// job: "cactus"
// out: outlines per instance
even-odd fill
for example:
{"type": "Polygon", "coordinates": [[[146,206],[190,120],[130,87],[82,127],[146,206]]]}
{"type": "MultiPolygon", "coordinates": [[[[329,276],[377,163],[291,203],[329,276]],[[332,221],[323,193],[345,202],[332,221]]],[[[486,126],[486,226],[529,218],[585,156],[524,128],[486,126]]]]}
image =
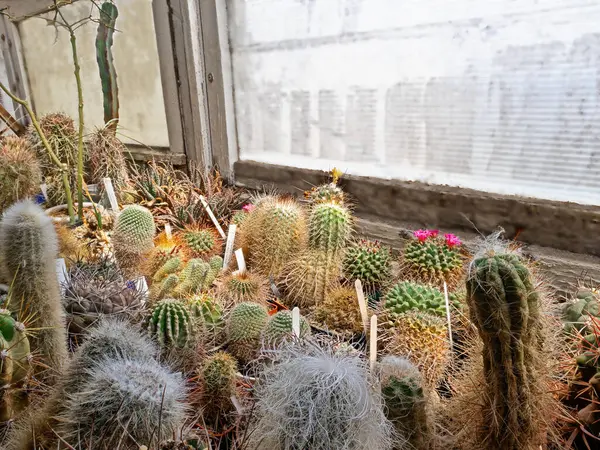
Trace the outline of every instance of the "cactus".
{"type": "Polygon", "coordinates": [[[155,338],[162,347],[173,347],[182,348],[186,346],[190,343],[192,336],[192,321],[188,310],[182,302],[174,299],[166,299],[157,303],[153,309],[149,320],[148,329],[148,333],[155,338]]]}
{"type": "MultiPolygon", "coordinates": [[[[114,123],[110,123],[103,128],[98,128],[91,136],[87,143],[87,147],[89,155],[89,164],[90,180],[100,185],[106,177],[110,178],[119,201],[123,201],[123,195],[130,183],[125,156],[128,150],[117,136],[115,136],[114,123]]],[[[105,2],[103,5],[110,4],[105,2]]]]}
{"type": "Polygon", "coordinates": [[[166,261],[156,272],[152,278],[152,282],[159,282],[163,281],[166,277],[179,271],[183,265],[183,261],[177,256],[175,256],[166,261]]]}
{"type": "Polygon", "coordinates": [[[223,247],[223,241],[217,231],[212,228],[204,227],[189,227],[176,234],[174,238],[180,243],[183,252],[191,258],[197,258],[208,259],[213,256],[221,254],[223,247]]]}
{"type": "Polygon", "coordinates": [[[50,384],[60,372],[64,363],[68,360],[65,318],[56,272],[56,259],[58,248],[56,232],[51,219],[40,207],[27,200],[15,204],[5,212],[0,225],[0,258],[3,262],[9,278],[13,280],[12,289],[12,300],[8,306],[19,318],[21,311],[31,316],[37,332],[29,338],[32,349],[40,356],[42,364],[36,366],[37,374],[50,384]],[[42,375],[40,371],[45,368],[50,369],[42,375]]]}
{"type": "Polygon", "coordinates": [[[188,303],[192,315],[199,329],[214,334],[219,332],[224,328],[223,309],[219,302],[214,298],[207,294],[200,294],[190,299],[188,303]]]}
{"type": "Polygon", "coordinates": [[[267,323],[269,317],[265,307],[257,303],[244,302],[235,306],[231,311],[227,321],[227,335],[229,344],[228,349],[240,362],[244,364],[250,361],[257,353],[260,348],[261,338],[261,334],[267,323]]]}
{"type": "Polygon", "coordinates": [[[205,411],[211,414],[218,413],[232,406],[230,398],[235,394],[237,366],[237,362],[230,354],[223,352],[217,352],[206,359],[200,369],[199,378],[203,386],[203,404],[205,411]]]}
{"type": "Polygon", "coordinates": [[[95,44],[96,50],[96,57],[102,86],[104,114],[104,124],[111,124],[113,136],[119,117],[118,109],[119,109],[117,78],[112,52],[113,38],[116,27],[116,22],[118,15],[118,8],[113,2],[106,2],[101,5],[100,10],[99,22],[95,44]]]}
{"type": "Polygon", "coordinates": [[[514,253],[490,251],[472,262],[467,283],[467,296],[473,321],[484,344],[483,353],[485,384],[486,390],[482,416],[486,417],[486,422],[482,427],[480,438],[484,448],[520,449],[536,447],[542,443],[537,441],[544,432],[540,429],[539,418],[545,415],[538,410],[544,389],[540,384],[545,380],[536,373],[536,358],[538,353],[543,354],[544,342],[540,317],[539,295],[535,290],[529,270],[521,258],[514,253]]]}
{"type": "Polygon", "coordinates": [[[445,298],[443,294],[436,288],[407,281],[403,281],[396,284],[385,293],[383,300],[383,308],[388,314],[396,315],[413,310],[421,311],[440,316],[446,316],[445,298]]]}
{"type": "Polygon", "coordinates": [[[361,280],[363,286],[369,293],[378,290],[381,286],[390,276],[391,264],[390,250],[377,242],[363,239],[357,242],[347,249],[343,264],[343,270],[345,278],[352,282],[357,279],[361,280]]]}
{"type": "Polygon", "coordinates": [[[173,294],[176,298],[180,298],[184,296],[197,294],[204,288],[206,287],[206,282],[210,269],[209,264],[200,260],[190,260],[179,278],[180,284],[174,289],[173,294]]]}
{"type": "Polygon", "coordinates": [[[345,195],[342,189],[337,185],[342,175],[342,172],[335,168],[330,171],[331,182],[321,185],[313,187],[310,191],[305,191],[304,194],[305,198],[309,200],[312,204],[319,203],[330,202],[342,204],[345,202],[345,195]]]}
{"type": "Polygon", "coordinates": [[[147,361],[125,358],[102,360],[86,373],[88,378],[80,390],[74,393],[65,404],[57,431],[58,435],[67,442],[102,442],[102,448],[136,448],[141,441],[155,449],[160,439],[180,432],[184,424],[186,409],[185,399],[186,395],[185,382],[181,375],[172,373],[155,361],[147,361]]]}
{"type": "Polygon", "coordinates": [[[35,153],[26,139],[17,137],[8,136],[3,139],[0,144],[0,213],[17,201],[35,195],[40,191],[41,177],[41,169],[35,153]]]}
{"type": "Polygon", "coordinates": [[[357,296],[355,288],[338,286],[327,293],[324,301],[315,308],[315,320],[323,324],[329,329],[338,333],[355,335],[362,333],[364,329],[357,296]]]}
{"type": "Polygon", "coordinates": [[[2,383],[2,391],[0,395],[0,420],[4,422],[11,419],[27,405],[25,394],[21,391],[22,384],[30,374],[30,365],[31,355],[29,342],[24,324],[16,321],[12,318],[9,311],[2,309],[0,313],[0,379],[2,383]]]}
{"type": "Polygon", "coordinates": [[[320,305],[325,299],[329,290],[335,286],[341,273],[341,264],[329,260],[324,252],[317,250],[309,250],[302,253],[287,266],[287,275],[284,281],[286,292],[286,297],[291,306],[298,306],[302,308],[320,305]]]}
{"type": "Polygon", "coordinates": [[[169,274],[163,281],[159,283],[154,283],[150,289],[149,297],[152,302],[156,302],[172,295],[173,292],[180,282],[178,275],[174,274],[169,274]]]}
{"type": "Polygon", "coordinates": [[[455,288],[462,279],[463,265],[462,258],[459,250],[460,240],[452,234],[446,234],[444,239],[440,238],[436,230],[419,230],[414,232],[415,238],[410,240],[405,246],[403,256],[403,272],[417,282],[433,284],[442,289],[444,280],[450,288],[455,288]]]}
{"type": "Polygon", "coordinates": [[[178,258],[182,261],[186,260],[183,253],[175,240],[168,238],[165,232],[161,232],[156,237],[154,241],[154,247],[149,256],[143,265],[143,272],[147,279],[151,280],[158,270],[169,260],[173,258],[178,258]]]}
{"type": "Polygon", "coordinates": [[[218,295],[227,303],[238,304],[244,302],[252,302],[266,304],[267,298],[269,293],[268,280],[261,275],[246,271],[234,274],[230,274],[223,279],[219,288],[218,295]]]}
{"type": "Polygon", "coordinates": [[[567,304],[563,312],[563,319],[564,327],[567,332],[572,332],[576,330],[584,333],[586,329],[586,324],[589,320],[590,316],[596,317],[600,317],[600,309],[599,294],[597,290],[593,289],[579,289],[576,294],[574,301],[567,304]]]}
{"type": "Polygon", "coordinates": [[[207,289],[211,286],[222,270],[224,262],[222,256],[214,256],[209,259],[208,263],[210,269],[207,275],[204,288],[207,289]]]}
{"type": "Polygon", "coordinates": [[[254,270],[265,275],[280,276],[286,264],[306,245],[306,218],[302,208],[295,200],[270,197],[252,211],[252,219],[244,222],[241,232],[247,245],[249,266],[254,270]]]}
{"type": "Polygon", "coordinates": [[[312,249],[318,249],[326,253],[329,258],[335,258],[341,256],[346,246],[351,233],[352,218],[348,209],[344,206],[340,204],[328,202],[329,203],[318,203],[312,207],[309,219],[309,244],[312,249]]]}
{"type": "Polygon", "coordinates": [[[427,401],[419,370],[406,359],[393,356],[385,356],[379,364],[382,396],[386,406],[386,416],[394,426],[399,438],[409,445],[411,449],[420,450],[428,450],[431,437],[431,424],[426,411],[427,401]]]}
{"type": "Polygon", "coordinates": [[[265,367],[255,388],[256,403],[254,410],[256,421],[249,434],[256,440],[251,447],[260,450],[274,449],[283,450],[305,449],[318,450],[345,449],[391,449],[392,425],[385,417],[381,397],[370,385],[367,363],[359,358],[308,345],[290,345],[274,353],[276,363],[265,367]]]}
{"type": "Polygon", "coordinates": [[[121,268],[130,274],[135,273],[141,263],[141,259],[148,255],[154,247],[153,240],[155,232],[155,225],[153,217],[149,210],[139,205],[131,205],[124,208],[120,213],[117,219],[113,233],[112,241],[116,258],[121,268]]]}
{"type": "MultiPolygon", "coordinates": [[[[292,339],[293,334],[292,325],[292,312],[287,310],[282,310],[270,317],[263,331],[262,336],[264,343],[270,346],[276,346],[292,339]]],[[[300,319],[300,338],[303,338],[310,334],[310,326],[307,320],[301,316],[300,319]]]]}

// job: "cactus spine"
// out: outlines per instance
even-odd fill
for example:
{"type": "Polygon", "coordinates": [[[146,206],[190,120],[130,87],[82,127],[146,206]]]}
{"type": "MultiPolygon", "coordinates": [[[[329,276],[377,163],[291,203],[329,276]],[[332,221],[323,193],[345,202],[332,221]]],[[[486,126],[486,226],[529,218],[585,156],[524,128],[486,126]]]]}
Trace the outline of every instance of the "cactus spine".
{"type": "Polygon", "coordinates": [[[473,260],[467,284],[467,296],[473,320],[484,343],[483,355],[485,380],[487,389],[484,414],[486,419],[481,438],[486,448],[518,449],[535,448],[541,443],[535,441],[540,438],[538,405],[541,380],[536,370],[536,354],[543,351],[543,339],[541,331],[539,297],[535,289],[528,269],[520,257],[512,253],[490,253],[473,260]]]}
{"type": "Polygon", "coordinates": [[[261,334],[268,320],[268,314],[266,308],[259,304],[247,302],[239,304],[233,308],[228,319],[227,326],[227,332],[229,344],[228,350],[242,363],[247,363],[254,357],[260,348],[261,334]]]}
{"type": "Polygon", "coordinates": [[[123,209],[118,216],[114,229],[112,241],[114,248],[116,258],[122,269],[129,273],[127,275],[133,275],[140,265],[144,256],[151,252],[154,246],[155,225],[153,217],[149,210],[139,205],[130,205],[123,209]]]}
{"type": "Polygon", "coordinates": [[[40,207],[29,201],[23,201],[14,205],[6,211],[0,224],[0,260],[4,261],[8,277],[13,280],[12,291],[12,300],[9,305],[10,310],[19,317],[25,311],[32,316],[32,322],[37,330],[29,339],[33,350],[40,354],[42,364],[37,366],[38,373],[44,365],[50,370],[41,377],[49,383],[60,373],[63,365],[68,360],[67,345],[67,334],[65,326],[65,317],[57,278],[55,261],[58,250],[56,231],[50,218],[40,207]]]}
{"type": "Polygon", "coordinates": [[[210,412],[219,412],[227,407],[231,407],[231,396],[235,394],[236,385],[235,380],[237,369],[237,362],[232,356],[224,352],[217,352],[206,359],[202,365],[200,371],[200,379],[203,385],[203,406],[210,412]]]}
{"type": "Polygon", "coordinates": [[[26,139],[22,138],[9,136],[3,139],[0,145],[0,213],[17,201],[32,196],[39,192],[41,181],[41,169],[35,153],[26,139]]]}
{"type": "Polygon", "coordinates": [[[156,337],[159,344],[163,347],[172,346],[180,348],[184,347],[190,342],[192,333],[192,324],[189,312],[184,304],[174,299],[166,299],[157,303],[153,310],[149,320],[148,331],[150,335],[156,337]]]}

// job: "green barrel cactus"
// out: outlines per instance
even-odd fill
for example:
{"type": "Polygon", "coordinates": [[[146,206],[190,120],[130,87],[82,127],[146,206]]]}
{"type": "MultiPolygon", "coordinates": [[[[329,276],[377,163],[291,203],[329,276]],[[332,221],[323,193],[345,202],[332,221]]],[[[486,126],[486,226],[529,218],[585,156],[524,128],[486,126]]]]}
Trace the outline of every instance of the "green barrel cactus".
{"type": "Polygon", "coordinates": [[[343,265],[344,276],[351,281],[358,279],[362,282],[364,288],[370,292],[377,290],[390,277],[391,263],[391,259],[390,250],[379,243],[375,241],[365,240],[361,240],[356,243],[347,249],[343,265]]]}
{"type": "Polygon", "coordinates": [[[221,254],[223,242],[216,230],[209,228],[187,228],[176,235],[176,239],[180,243],[183,250],[190,258],[198,258],[207,259],[215,255],[221,254]]]}
{"type": "MultiPolygon", "coordinates": [[[[262,334],[264,342],[268,345],[276,345],[286,341],[292,338],[292,311],[284,310],[278,312],[270,317],[262,334]]],[[[300,319],[300,337],[302,338],[310,334],[310,326],[307,320],[301,316],[300,319]]]]}
{"type": "Polygon", "coordinates": [[[225,352],[220,351],[210,356],[205,360],[200,369],[200,377],[203,387],[203,405],[206,411],[210,413],[217,413],[227,408],[231,408],[232,404],[230,399],[235,393],[236,384],[237,362],[232,356],[225,352]]]}
{"type": "Polygon", "coordinates": [[[235,306],[230,313],[227,323],[228,350],[242,363],[246,363],[253,359],[260,348],[262,332],[266,325],[269,318],[266,308],[260,304],[248,302],[244,302],[235,306]]]}
{"type": "Polygon", "coordinates": [[[563,317],[564,329],[568,332],[572,332],[576,330],[581,331],[586,330],[586,325],[589,320],[590,316],[595,317],[600,317],[600,309],[599,294],[596,290],[590,289],[579,289],[576,294],[574,301],[567,304],[563,312],[563,317]]]}
{"type": "Polygon", "coordinates": [[[382,299],[384,311],[393,316],[398,315],[413,310],[421,311],[440,316],[445,316],[446,312],[445,303],[445,299],[443,293],[436,288],[407,281],[403,281],[398,283],[388,290],[382,299]]]}
{"type": "Polygon", "coordinates": [[[153,249],[154,245],[153,241],[156,229],[152,213],[147,209],[138,205],[130,205],[123,209],[117,218],[112,237],[112,243],[114,248],[115,256],[121,268],[130,276],[135,274],[138,270],[143,261],[144,257],[153,249]]]}
{"type": "Polygon", "coordinates": [[[166,299],[157,303],[153,309],[148,324],[148,333],[155,338],[162,347],[174,347],[183,348],[191,341],[192,333],[192,322],[189,311],[183,303],[174,299],[166,299]]]}
{"type": "Polygon", "coordinates": [[[337,255],[346,247],[352,228],[352,217],[348,208],[341,204],[330,202],[320,203],[313,206],[309,218],[309,244],[311,248],[321,250],[332,256],[337,255]]]}

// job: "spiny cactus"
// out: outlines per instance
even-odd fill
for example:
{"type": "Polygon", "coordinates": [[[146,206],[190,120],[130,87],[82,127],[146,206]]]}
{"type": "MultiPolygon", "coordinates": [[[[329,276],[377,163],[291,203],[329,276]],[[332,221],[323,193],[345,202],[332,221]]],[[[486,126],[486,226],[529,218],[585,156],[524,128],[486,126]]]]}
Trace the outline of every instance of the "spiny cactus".
{"type": "Polygon", "coordinates": [[[386,312],[390,314],[396,315],[413,310],[422,311],[441,316],[446,316],[445,298],[443,294],[436,288],[407,281],[403,281],[396,284],[385,293],[383,300],[383,307],[386,312]]]}
{"type": "Polygon", "coordinates": [[[392,447],[392,425],[385,417],[381,398],[370,386],[367,364],[359,358],[311,346],[290,345],[275,353],[276,363],[265,367],[255,388],[256,405],[255,409],[256,423],[249,434],[256,440],[251,447],[262,450],[272,449],[285,450],[305,449],[318,450],[343,449],[377,449],[386,450],[392,447]]]}
{"type": "Polygon", "coordinates": [[[269,317],[265,307],[255,303],[245,302],[237,305],[232,309],[228,318],[227,325],[228,349],[240,362],[244,364],[250,361],[257,353],[260,348],[261,338],[261,334],[267,323],[269,317]]]}
{"type": "Polygon", "coordinates": [[[177,242],[173,239],[168,238],[165,232],[161,232],[154,238],[154,246],[147,259],[142,266],[144,275],[147,279],[151,280],[158,270],[168,261],[173,258],[179,258],[182,262],[186,259],[177,242]]]}
{"type": "Polygon", "coordinates": [[[225,409],[231,408],[232,404],[230,399],[235,393],[236,384],[237,362],[232,356],[224,352],[217,352],[206,359],[203,363],[200,369],[199,378],[203,386],[203,405],[207,413],[217,413],[225,409]]]}
{"type": "Polygon", "coordinates": [[[263,201],[251,212],[252,218],[244,222],[241,232],[247,244],[248,252],[248,262],[250,267],[260,273],[279,277],[287,263],[305,246],[307,229],[305,213],[300,205],[292,199],[281,199],[272,197],[263,201]]]}
{"type": "Polygon", "coordinates": [[[336,203],[329,202],[327,203],[318,203],[312,207],[309,219],[309,244],[312,249],[318,249],[326,253],[330,259],[341,255],[346,246],[352,230],[352,218],[348,209],[343,205],[336,203]]]}
{"type": "Polygon", "coordinates": [[[0,143],[0,213],[17,201],[35,195],[40,191],[41,177],[41,169],[35,153],[26,139],[22,138],[9,136],[4,138],[0,143]]]}
{"type": "Polygon", "coordinates": [[[198,293],[206,287],[206,281],[211,267],[206,262],[199,260],[190,260],[179,277],[180,281],[179,285],[174,289],[173,294],[176,298],[181,298],[188,295],[193,295],[198,293]]]}
{"type": "Polygon", "coordinates": [[[304,196],[312,203],[333,202],[343,204],[345,200],[345,195],[342,189],[337,185],[342,175],[342,172],[335,168],[330,171],[331,182],[321,185],[313,187],[310,191],[305,191],[304,196]]]}
{"type": "MultiPolygon", "coordinates": [[[[292,318],[292,312],[287,310],[282,310],[270,317],[263,331],[262,337],[265,344],[269,346],[276,346],[280,344],[293,339],[292,318]]],[[[300,338],[304,338],[311,333],[310,326],[307,320],[301,316],[300,319],[300,338]]]]}
{"type": "Polygon", "coordinates": [[[52,220],[41,208],[30,201],[26,200],[15,204],[5,212],[0,225],[0,258],[4,263],[7,277],[12,280],[12,300],[8,306],[18,317],[25,312],[32,317],[31,323],[37,332],[29,338],[32,349],[39,354],[42,364],[36,366],[39,375],[47,382],[51,383],[60,372],[64,363],[68,360],[65,318],[56,272],[56,259],[58,248],[56,233],[52,220]],[[42,375],[40,371],[45,365],[49,370],[42,375]]]}
{"type": "Polygon", "coordinates": [[[338,333],[355,335],[362,333],[364,329],[357,296],[355,288],[338,286],[327,293],[323,302],[316,307],[314,314],[317,321],[323,324],[329,329],[338,333]]]}
{"type": "Polygon", "coordinates": [[[269,292],[268,280],[259,274],[247,271],[243,271],[235,274],[231,274],[223,278],[218,292],[219,296],[227,303],[238,304],[244,302],[252,302],[266,304],[267,299],[269,292]]]}
{"type": "Polygon", "coordinates": [[[122,210],[118,216],[113,233],[112,240],[116,258],[121,268],[130,273],[135,273],[141,264],[141,259],[150,253],[154,245],[153,240],[155,233],[155,223],[151,212],[147,209],[138,205],[129,205],[122,210]]]}
{"type": "Polygon", "coordinates": [[[163,281],[166,277],[179,271],[182,267],[184,263],[179,257],[175,256],[166,261],[161,267],[157,270],[152,279],[153,282],[159,282],[163,281]]]}
{"type": "Polygon", "coordinates": [[[444,318],[416,311],[411,311],[391,318],[381,315],[381,328],[391,335],[385,346],[387,353],[398,355],[408,355],[408,359],[420,368],[429,386],[435,388],[440,380],[445,374],[451,359],[447,327],[444,318]]]}
{"type": "Polygon", "coordinates": [[[179,285],[180,281],[178,275],[174,274],[169,274],[163,281],[159,283],[154,283],[150,289],[149,295],[151,302],[156,302],[171,296],[175,288],[179,285]]]}
{"type": "Polygon", "coordinates": [[[0,309],[0,380],[2,384],[2,392],[0,392],[0,420],[4,422],[12,418],[26,406],[25,394],[21,390],[21,385],[30,374],[30,365],[31,355],[29,342],[24,324],[16,321],[12,318],[8,310],[0,309]]]}
{"type": "Polygon", "coordinates": [[[223,241],[217,231],[212,228],[206,227],[189,227],[178,233],[174,236],[180,244],[183,251],[191,258],[198,258],[207,259],[215,255],[221,254],[223,249],[223,241]]]}
{"type": "Polygon", "coordinates": [[[71,442],[75,445],[79,442],[92,442],[101,443],[99,448],[110,449],[142,443],[155,447],[160,439],[180,432],[184,424],[187,406],[185,402],[186,393],[185,382],[180,374],[174,374],[156,362],[125,358],[102,360],[87,372],[87,380],[79,391],[70,396],[62,412],[60,425],[56,431],[65,442],[71,442]]]}
{"type": "Polygon", "coordinates": [[[600,317],[600,293],[594,289],[579,289],[577,292],[573,301],[568,303],[564,309],[563,316],[564,327],[567,332],[572,332],[576,330],[581,331],[586,329],[586,323],[590,321],[590,316],[596,317],[600,317]]]}
{"type": "Polygon", "coordinates": [[[89,164],[90,180],[100,185],[105,177],[111,178],[117,197],[129,186],[129,178],[125,156],[127,150],[125,146],[115,134],[114,126],[108,125],[106,127],[95,129],[87,143],[87,147],[89,158],[89,164]]]}
{"type": "Polygon", "coordinates": [[[381,389],[386,408],[385,410],[386,416],[394,426],[398,434],[398,438],[409,445],[411,449],[420,450],[428,450],[431,437],[431,424],[426,410],[427,402],[426,396],[419,370],[408,360],[394,356],[386,356],[381,361],[379,365],[381,381],[381,389]]]}
{"type": "Polygon", "coordinates": [[[414,232],[415,238],[410,240],[405,246],[403,256],[403,272],[419,282],[433,284],[441,288],[444,281],[453,289],[461,280],[463,266],[460,248],[461,242],[457,237],[451,234],[446,234],[444,239],[439,238],[437,230],[419,230],[414,232]]]}
{"type": "Polygon", "coordinates": [[[536,358],[543,353],[544,340],[540,318],[539,296],[535,289],[529,270],[521,258],[516,253],[489,251],[471,263],[470,272],[467,282],[467,296],[473,321],[484,344],[483,355],[486,393],[483,414],[486,419],[481,431],[481,441],[485,448],[521,449],[541,445],[537,441],[543,433],[540,427],[539,417],[544,415],[537,409],[544,389],[539,385],[545,381],[536,371],[536,358]]]}
{"type": "Polygon", "coordinates": [[[223,328],[225,323],[223,317],[223,307],[217,300],[217,299],[208,294],[201,294],[191,298],[188,302],[188,305],[197,327],[199,331],[203,331],[214,335],[220,332],[223,328]]]}
{"type": "Polygon", "coordinates": [[[190,343],[192,336],[192,321],[188,310],[182,302],[174,299],[165,299],[156,304],[149,319],[148,330],[149,334],[157,339],[157,342],[163,347],[175,347],[182,348],[190,343]]]}
{"type": "Polygon", "coordinates": [[[377,242],[363,239],[348,248],[344,260],[343,267],[344,275],[349,281],[353,281],[357,279],[361,280],[363,287],[369,292],[377,290],[390,277],[391,261],[390,250],[377,242]]]}

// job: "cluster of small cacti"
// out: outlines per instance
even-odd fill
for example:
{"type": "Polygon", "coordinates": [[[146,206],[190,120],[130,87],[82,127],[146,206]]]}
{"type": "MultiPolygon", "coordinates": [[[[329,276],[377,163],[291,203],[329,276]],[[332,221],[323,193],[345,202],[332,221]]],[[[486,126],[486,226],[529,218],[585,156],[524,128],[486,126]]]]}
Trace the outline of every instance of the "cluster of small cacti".
{"type": "Polygon", "coordinates": [[[4,138],[0,142],[0,213],[6,209],[16,201],[33,196],[41,191],[40,186],[42,181],[40,166],[34,151],[27,140],[23,138],[9,136],[4,138]]]}
{"type": "Polygon", "coordinates": [[[166,261],[157,271],[152,278],[153,284],[150,295],[152,301],[157,301],[166,297],[183,298],[189,298],[202,292],[209,290],[222,268],[223,260],[220,256],[214,256],[207,262],[199,258],[191,259],[184,263],[180,257],[176,256],[166,261]]]}
{"type": "Polygon", "coordinates": [[[564,327],[567,332],[580,331],[584,330],[591,317],[600,317],[600,293],[595,289],[580,289],[576,292],[574,300],[566,305],[563,312],[563,319],[564,327]]]}

